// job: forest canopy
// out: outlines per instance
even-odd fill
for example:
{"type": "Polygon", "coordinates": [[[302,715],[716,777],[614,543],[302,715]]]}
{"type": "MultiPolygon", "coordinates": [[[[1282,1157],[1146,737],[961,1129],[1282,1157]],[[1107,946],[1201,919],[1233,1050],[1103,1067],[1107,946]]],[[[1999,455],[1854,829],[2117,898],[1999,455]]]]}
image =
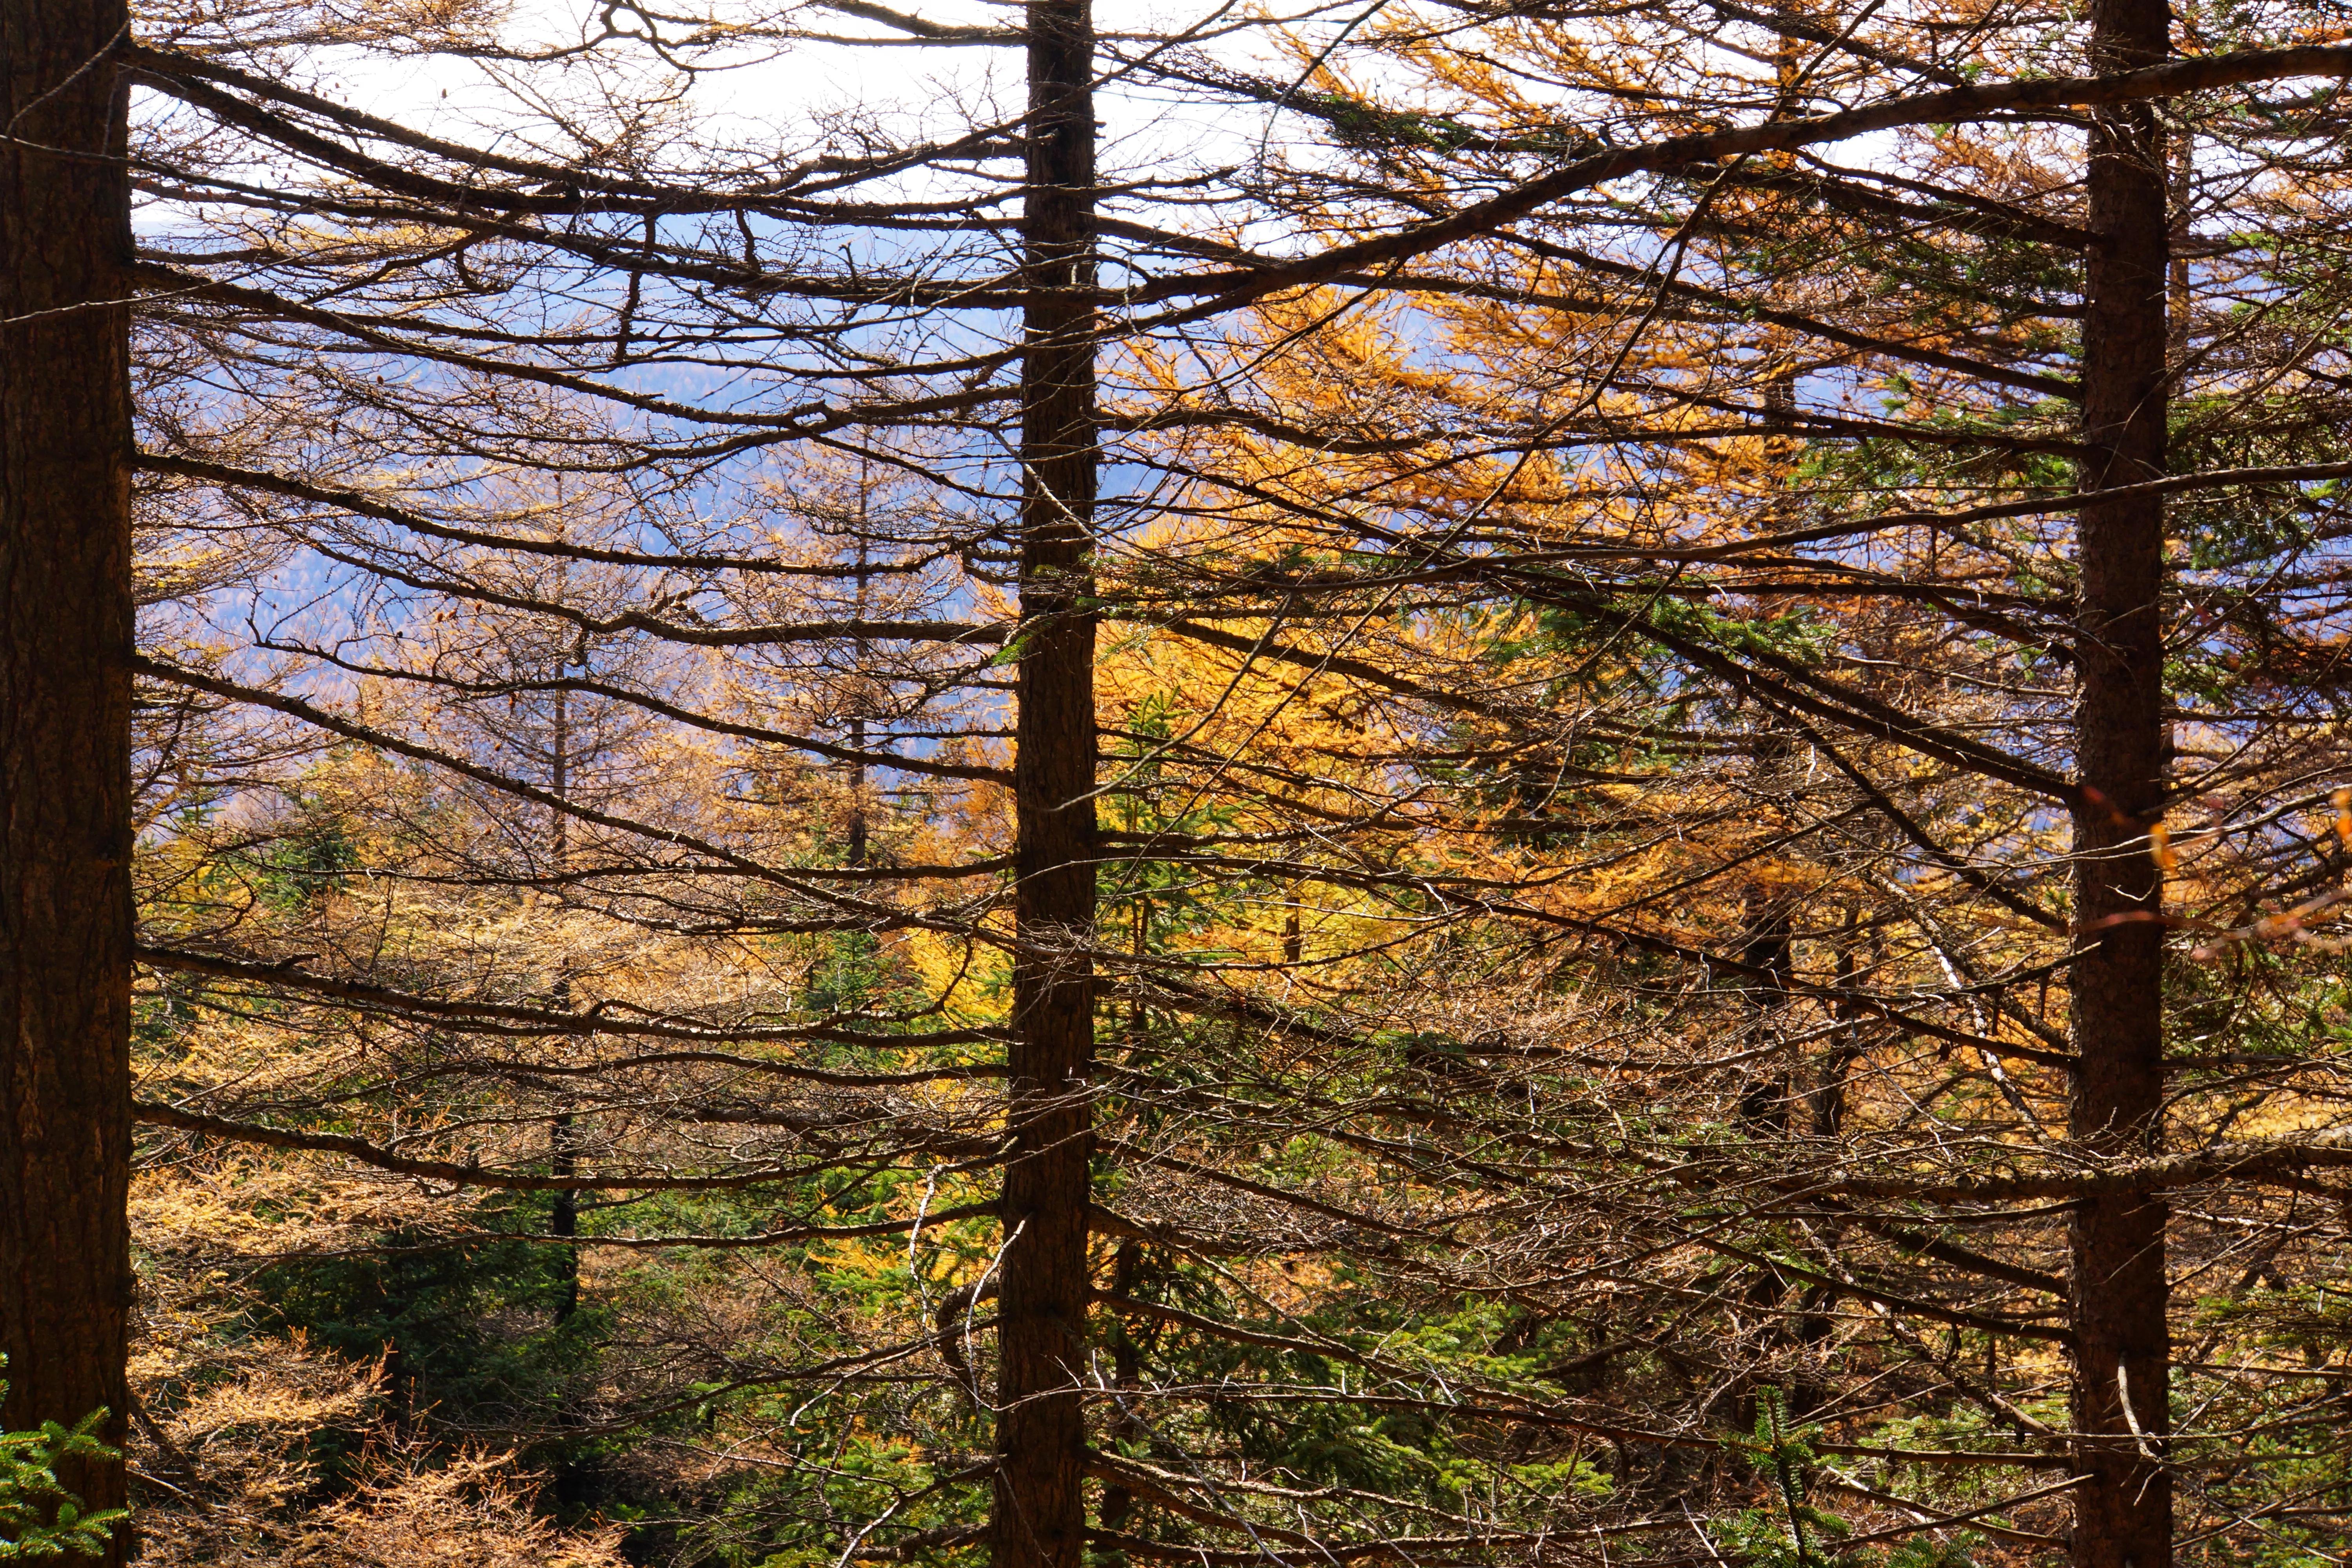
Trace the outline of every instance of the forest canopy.
{"type": "Polygon", "coordinates": [[[2335,0],[1311,0],[1238,5],[425,0],[0,0],[0,1553],[160,1564],[1494,1568],[2320,1568],[2352,1551],[2352,14],[2335,0]]]}

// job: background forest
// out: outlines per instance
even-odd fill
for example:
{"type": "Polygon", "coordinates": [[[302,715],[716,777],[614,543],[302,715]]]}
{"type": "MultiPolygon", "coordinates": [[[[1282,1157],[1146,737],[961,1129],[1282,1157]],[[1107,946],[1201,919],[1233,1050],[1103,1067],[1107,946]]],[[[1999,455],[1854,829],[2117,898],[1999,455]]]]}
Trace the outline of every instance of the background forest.
{"type": "Polygon", "coordinates": [[[2352,872],[2352,13],[2323,0],[1134,0],[526,5],[488,0],[0,0],[0,1323],[9,1430],[98,1418],[52,1468],[0,1475],[0,1540],[160,1564],[1099,1568],[1578,1563],[1594,1568],[2320,1568],[2352,1551],[2352,980],[2337,930],[2352,872]]]}

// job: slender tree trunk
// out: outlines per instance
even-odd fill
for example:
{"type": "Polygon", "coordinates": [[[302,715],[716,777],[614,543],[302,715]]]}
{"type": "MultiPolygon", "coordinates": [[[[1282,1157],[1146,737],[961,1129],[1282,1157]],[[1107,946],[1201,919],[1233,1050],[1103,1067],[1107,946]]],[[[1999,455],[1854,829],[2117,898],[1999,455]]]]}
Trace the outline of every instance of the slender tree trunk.
{"type": "Polygon", "coordinates": [[[1085,1539],[1083,1384],[1090,1288],[1086,1258],[1092,1114],[1086,1084],[1094,1044],[1091,947],[1096,907],[1094,616],[1087,597],[1097,458],[1094,352],[1092,23],[1089,0],[1032,0],[1027,8],[1030,113],[1027,163],[1020,626],[1016,774],[1018,932],[1010,1090],[1013,1146],[1003,1190],[1003,1221],[1011,1237],[1003,1260],[993,1550],[995,1568],[1079,1568],[1085,1539]]]}
{"type": "MultiPolygon", "coordinates": [[[[2081,932],[2073,975],[2072,1031],[2077,1059],[2070,1111],[2071,1137],[2098,1160],[2147,1152],[2160,1135],[2163,1006],[2160,873],[2147,831],[2159,816],[2167,752],[2159,598],[2164,574],[2164,509],[2159,500],[2099,500],[2096,491],[2161,476],[2167,463],[2168,182],[2162,132],[2149,106],[2100,109],[2091,137],[2088,179],[2091,223],[2083,353],[2086,460],[2079,534],[2077,771],[2084,799],[2074,810],[2075,905],[2081,932]]],[[[2071,1236],[2077,1472],[2093,1478],[2076,1490],[2073,1560],[2083,1568],[2167,1568],[2172,1559],[2170,1478],[2157,1459],[2168,1426],[2166,1207],[2159,1196],[2126,1194],[2088,1201],[2075,1211],[2071,1236]]],[[[2093,67],[2102,73],[2138,69],[2168,56],[2169,18],[2165,0],[2093,0],[2093,67]]]]}
{"type": "MultiPolygon", "coordinates": [[[[569,803],[572,740],[570,691],[559,689],[554,696],[550,755],[550,791],[559,803],[569,803]]],[[[569,1109],[554,1115],[550,1127],[550,1173],[567,1181],[579,1175],[582,1133],[574,1114],[569,1109]]],[[[568,1519],[590,1503],[590,1475],[575,1455],[565,1453],[553,1463],[553,1489],[559,1510],[568,1519]]],[[[577,1317],[581,1297],[581,1251],[576,1244],[561,1247],[557,1294],[551,1316],[559,1330],[577,1317]]],[[[562,809],[551,811],[550,868],[557,883],[559,903],[569,897],[569,815],[562,809]]],[[[550,1232],[571,1242],[579,1236],[579,1193],[569,1187],[555,1190],[551,1202],[550,1232]]],[[[583,1423],[574,1386],[560,1394],[554,1417],[559,1430],[574,1430],[583,1423]]],[[[560,961],[551,996],[556,1010],[570,1011],[573,1005],[573,986],[569,962],[560,961]]],[[[558,668],[559,678],[568,678],[575,668],[586,672],[590,635],[583,629],[572,652],[558,668]]]]}
{"type": "MultiPolygon", "coordinates": [[[[127,1411],[126,1331],[132,1289],[126,1215],[131,1133],[128,1058],[132,915],[130,873],[131,437],[127,337],[130,245],[122,87],[105,55],[127,20],[121,0],[0,0],[0,1344],[10,1390],[0,1420],[16,1430],[108,1408],[111,1440],[120,1441],[127,1411]]],[[[76,1463],[58,1478],[90,1507],[120,1506],[126,1493],[121,1466],[76,1463]]]]}
{"type": "MultiPolygon", "coordinates": [[[[1131,1402],[1139,1395],[1144,1352],[1129,1324],[1114,1317],[1109,1323],[1113,1388],[1122,1401],[1131,1402]]],[[[1131,1300],[1144,1284],[1149,1268],[1142,1246],[1129,1238],[1121,1242],[1115,1256],[1110,1293],[1120,1300],[1131,1300]]],[[[1105,1486],[1100,1501],[1099,1524],[1105,1532],[1124,1532],[1131,1523],[1135,1495],[1124,1486],[1105,1486]]],[[[1109,1414],[1109,1436],[1134,1440],[1147,1439],[1149,1433],[1122,1407],[1109,1414]]],[[[1123,1550],[1103,1552],[1102,1568],[1124,1568],[1130,1559],[1123,1550]]]]}
{"type": "MultiPolygon", "coordinates": [[[[556,801],[568,803],[571,760],[570,692],[555,692],[551,748],[550,785],[556,801]]],[[[574,1116],[568,1110],[557,1113],[551,1125],[551,1173],[564,1180],[577,1177],[580,1137],[574,1116]]],[[[554,1316],[557,1324],[567,1322],[577,1311],[580,1286],[580,1253],[576,1246],[566,1246],[560,1265],[562,1274],[554,1316]]],[[[550,864],[560,889],[558,899],[568,897],[569,816],[562,809],[551,810],[550,864]]],[[[550,1220],[551,1233],[568,1238],[577,1237],[580,1194],[573,1188],[559,1188],[552,1195],[550,1220]]],[[[573,996],[569,963],[560,963],[551,998],[557,1010],[570,1011],[573,996]]],[[[562,678],[586,663],[587,633],[581,633],[576,657],[567,659],[558,673],[562,678]]]]}
{"type": "MultiPolygon", "coordinates": [[[[852,692],[854,707],[850,726],[850,745],[856,755],[849,770],[850,812],[845,859],[851,867],[863,867],[868,862],[869,833],[866,811],[867,771],[864,757],[867,738],[866,716],[869,704],[865,672],[871,645],[864,637],[855,641],[855,654],[857,682],[852,692]]],[[[870,537],[866,515],[871,479],[863,456],[859,464],[858,521],[856,546],[856,586],[855,618],[861,626],[868,617],[871,573],[869,566],[870,537]]]]}

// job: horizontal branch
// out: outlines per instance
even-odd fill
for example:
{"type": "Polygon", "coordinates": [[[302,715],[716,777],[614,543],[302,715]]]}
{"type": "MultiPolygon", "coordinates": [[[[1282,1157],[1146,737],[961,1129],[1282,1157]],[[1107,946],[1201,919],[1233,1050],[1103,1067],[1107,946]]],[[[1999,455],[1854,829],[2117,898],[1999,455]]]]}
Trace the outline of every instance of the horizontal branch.
{"type": "MultiPolygon", "coordinates": [[[[139,470],[189,479],[231,489],[257,489],[389,523],[415,533],[451,543],[568,560],[669,570],[723,571],[748,574],[835,578],[850,574],[848,567],[793,565],[754,555],[677,554],[625,551],[465,528],[405,509],[360,490],[319,485],[285,475],[163,453],[142,451],[133,459],[139,470]]],[[[875,577],[903,574],[930,563],[928,557],[914,563],[887,563],[867,569],[864,575],[875,577]]]]}
{"type": "Polygon", "coordinates": [[[2254,1181],[2318,1170],[2352,1169],[2352,1127],[2305,1139],[2245,1141],[2185,1153],[2119,1162],[2091,1169],[1932,1180],[1831,1172],[1792,1185],[1806,1193],[1967,1204],[2116,1197],[2180,1189],[2227,1181],[2254,1181]]]}
{"type": "Polygon", "coordinates": [[[1287,289],[1316,286],[1350,270],[1382,267],[1501,229],[1566,196],[1637,174],[1682,172],[1731,159],[1843,142],[1885,130],[1978,121],[2018,110],[2089,107],[2171,98],[2200,90],[2289,78],[2352,76],[2352,44],[2234,52],[2185,59],[2116,75],[1974,85],[1909,96],[1855,110],[1685,135],[1588,156],[1446,216],[1374,237],[1244,270],[1167,278],[1129,291],[1130,304],[1211,296],[1223,306],[1287,289]]]}
{"type": "Polygon", "coordinates": [[[339,716],[304,700],[245,685],[179,666],[135,656],[129,661],[135,673],[276,711],[331,733],[438,767],[576,820],[705,855],[721,866],[799,894],[879,929],[921,928],[969,935],[958,923],[818,887],[806,875],[791,875],[704,838],[602,812],[458,756],[339,716]]]}
{"type": "Polygon", "coordinates": [[[1000,1209],[994,1202],[979,1202],[901,1219],[842,1226],[808,1225],[782,1227],[744,1236],[691,1235],[625,1236],[481,1231],[463,1238],[490,1241],[520,1241],[605,1249],[745,1249],[809,1241],[853,1239],[906,1234],[922,1226],[995,1216],[1000,1209]]]}
{"type": "Polygon", "coordinates": [[[134,1099],[131,1110],[136,1123],[215,1137],[241,1144],[342,1155],[384,1172],[461,1186],[520,1191],[719,1191],[805,1177],[806,1166],[766,1167],[727,1175],[685,1176],[646,1173],[600,1175],[545,1176],[486,1168],[478,1163],[415,1158],[358,1136],[299,1131],[205,1114],[154,1101],[134,1099]]]}
{"type": "MultiPolygon", "coordinates": [[[[562,1011],[510,1004],[443,999],[373,984],[306,973],[295,966],[299,959],[272,963],[236,960],[215,954],[143,944],[136,950],[139,962],[151,967],[234,980],[362,1005],[405,1016],[499,1023],[529,1035],[640,1037],[677,1041],[747,1044],[811,1042],[902,1050],[1002,1039],[1004,1031],[983,1028],[944,1030],[919,1036],[888,1035],[822,1024],[782,1028],[730,1028],[654,1020],[627,1021],[603,1010],[610,1002],[583,1011],[562,1011]]],[[[900,1087],[945,1079],[1002,1077],[1003,1068],[976,1064],[906,1073],[856,1074],[708,1052],[678,1052],[635,1059],[633,1064],[706,1062],[837,1087],[856,1088],[900,1087]]]]}

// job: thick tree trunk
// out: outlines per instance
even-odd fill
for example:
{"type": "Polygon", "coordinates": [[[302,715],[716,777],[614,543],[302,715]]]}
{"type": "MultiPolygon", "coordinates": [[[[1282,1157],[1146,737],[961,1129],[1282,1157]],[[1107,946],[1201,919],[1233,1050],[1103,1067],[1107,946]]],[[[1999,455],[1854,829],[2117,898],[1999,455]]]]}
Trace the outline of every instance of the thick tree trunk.
{"type": "Polygon", "coordinates": [[[997,1568],[1079,1568],[1085,1541],[1083,1379],[1090,1289],[1086,1258],[1092,1115],[1087,1083],[1093,1046],[1092,940],[1096,907],[1094,618],[1087,594],[1097,456],[1094,350],[1092,20],[1088,0],[1033,0],[1027,8],[1030,117],[1026,197],[1021,591],[1016,762],[1018,932],[1010,1090],[1013,1152],[1003,1184],[1003,1220],[1011,1237],[1002,1265],[993,1559],[997,1568]]]}
{"type": "MultiPolygon", "coordinates": [[[[117,1440],[126,1414],[125,1349],[131,1287],[126,1215],[131,1129],[128,1053],[131,939],[129,721],[131,637],[127,268],[130,247],[121,88],[106,54],[126,20],[121,0],[0,0],[0,1340],[10,1389],[0,1420],[15,1430],[107,1407],[117,1440]]],[[[121,1466],[74,1463],[58,1479],[93,1508],[121,1505],[126,1488],[121,1466]]]]}
{"type": "MultiPolygon", "coordinates": [[[[2085,466],[2079,539],[2077,770],[2085,798],[2075,810],[2075,904],[2081,933],[2073,977],[2072,1031],[2076,1053],[2070,1134],[2099,1160],[2126,1158],[2150,1150],[2160,1132],[2163,1006],[2159,873],[2148,831],[2159,815],[2167,752],[2162,676],[2163,503],[2155,500],[2097,500],[2096,491],[2161,476],[2167,462],[2168,225],[2165,140],[2151,108],[2136,105],[2097,110],[2088,174],[2091,227],[2084,342],[2085,466]]],[[[2084,1203],[2073,1218],[2073,1328],[2077,1338],[2074,1401],[2078,1472],[2093,1479],[2076,1489],[2073,1561],[2084,1568],[2168,1568],[2172,1554],[2170,1478],[2158,1460],[2168,1425],[2166,1206],[2157,1195],[2120,1195],[2084,1203]]],[[[2103,74],[2159,62],[2169,51],[2166,0],[2094,0],[2092,65],[2103,74]]]]}

